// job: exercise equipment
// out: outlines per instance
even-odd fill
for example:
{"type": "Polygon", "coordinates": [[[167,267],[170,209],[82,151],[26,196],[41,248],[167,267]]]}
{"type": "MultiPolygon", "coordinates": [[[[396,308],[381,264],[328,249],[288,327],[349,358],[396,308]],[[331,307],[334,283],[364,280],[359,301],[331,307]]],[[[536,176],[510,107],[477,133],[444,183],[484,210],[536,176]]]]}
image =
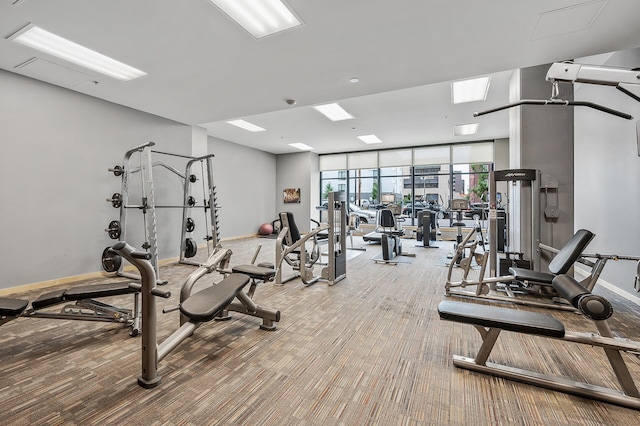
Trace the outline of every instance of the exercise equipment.
{"type": "MultiPolygon", "coordinates": [[[[537,386],[635,409],[640,411],[640,395],[622,354],[638,354],[640,350],[640,342],[615,337],[606,322],[614,312],[609,301],[603,297],[593,294],[568,275],[559,275],[552,280],[553,288],[577,310],[594,323],[599,333],[578,333],[565,331],[564,325],[553,317],[537,313],[483,305],[449,301],[443,301],[438,306],[440,319],[473,325],[479,332],[483,342],[474,358],[453,355],[453,364],[457,367],[537,386]],[[621,389],[612,389],[555,376],[488,362],[489,358],[501,331],[506,331],[560,339],[568,342],[603,348],[609,362],[621,389]]],[[[547,358],[547,361],[562,358],[555,356],[547,358]]],[[[573,358],[567,357],[568,362],[575,364],[573,358]]]]}
{"type": "Polygon", "coordinates": [[[404,231],[397,221],[393,210],[385,208],[378,211],[378,218],[377,220],[378,226],[374,232],[369,234],[365,241],[376,241],[379,236],[371,234],[379,234],[380,242],[382,251],[380,255],[375,256],[371,259],[376,263],[396,264],[399,263],[398,256],[415,257],[415,254],[402,251],[402,246],[401,237],[404,235],[404,231]]]}
{"type": "MultiPolygon", "coordinates": [[[[489,176],[489,186],[490,190],[489,205],[489,275],[494,278],[497,274],[498,252],[498,233],[500,230],[498,225],[497,196],[497,182],[511,182],[512,187],[519,188],[524,192],[529,192],[531,202],[530,207],[530,229],[528,254],[530,258],[532,269],[539,271],[541,267],[540,262],[540,253],[538,249],[538,244],[540,241],[540,219],[538,216],[539,207],[540,177],[540,171],[533,169],[505,169],[507,170],[490,171],[489,176]]],[[[506,244],[509,248],[511,252],[511,244],[506,244]]]]}
{"type": "MultiPolygon", "coordinates": [[[[121,192],[113,194],[108,200],[114,207],[119,208],[120,219],[111,222],[106,230],[111,239],[120,240],[127,240],[128,210],[141,210],[144,226],[144,242],[140,245],[152,255],[151,261],[154,266],[159,284],[164,283],[159,277],[156,209],[182,209],[182,226],[181,230],[180,263],[198,266],[199,263],[188,260],[197,254],[198,245],[192,234],[197,227],[192,215],[193,210],[202,210],[204,214],[204,237],[209,255],[213,252],[220,238],[218,225],[217,212],[220,207],[216,201],[215,187],[213,181],[213,154],[200,157],[194,157],[150,149],[155,146],[155,142],[148,142],[125,152],[123,164],[110,169],[115,175],[121,177],[121,192]],[[179,178],[183,188],[182,204],[174,205],[164,205],[156,203],[153,173],[153,168],[163,168],[179,178]],[[168,156],[187,160],[184,173],[165,163],[151,160],[153,155],[168,156]],[[139,205],[131,203],[132,177],[139,173],[141,197],[139,205]],[[204,198],[201,206],[192,194],[192,185],[198,181],[202,180],[202,194],[204,198]],[[200,164],[201,180],[193,172],[197,164],[200,164]],[[134,155],[138,155],[139,165],[133,166],[132,160],[134,155]]],[[[121,261],[116,271],[111,270],[114,264],[108,256],[116,256],[103,253],[103,266],[107,272],[114,272],[118,275],[139,280],[137,276],[124,272],[121,261]]]]}
{"type": "MultiPolygon", "coordinates": [[[[494,277],[485,277],[487,265],[488,253],[483,253],[480,264],[480,270],[476,279],[469,279],[470,259],[462,264],[463,276],[458,282],[453,279],[454,263],[470,245],[473,237],[477,231],[475,227],[467,235],[457,249],[452,262],[449,266],[445,288],[445,295],[477,298],[487,300],[507,302],[536,307],[552,308],[562,310],[575,310],[566,300],[558,298],[552,287],[552,281],[555,276],[568,273],[572,266],[577,262],[582,260],[584,250],[594,237],[593,233],[585,229],[578,230],[570,240],[559,250],[542,245],[540,249],[550,249],[555,255],[549,266],[549,272],[543,272],[520,268],[509,268],[510,275],[494,277]],[[467,290],[468,287],[475,287],[475,290],[467,290]],[[507,295],[503,296],[496,292],[502,292],[507,295]],[[534,298],[520,296],[535,296],[534,298]]],[[[581,282],[590,292],[595,285],[604,264],[593,265],[591,274],[581,282]]]]}
{"type": "Polygon", "coordinates": [[[303,236],[299,231],[293,213],[289,212],[279,212],[280,231],[276,239],[275,260],[274,266],[276,270],[275,284],[281,285],[300,277],[302,281],[305,285],[311,285],[318,281],[320,277],[314,275],[313,270],[314,264],[320,259],[319,234],[328,229],[328,225],[324,224],[319,224],[309,232],[303,236]],[[283,261],[293,268],[294,273],[283,278],[283,261]],[[311,242],[312,246],[308,251],[306,246],[307,242],[311,242]]]}
{"type": "Polygon", "coordinates": [[[416,240],[423,243],[420,245],[416,245],[416,247],[435,248],[439,247],[430,244],[430,241],[437,241],[437,225],[436,212],[429,210],[423,210],[418,212],[417,217],[418,225],[416,233],[416,240]]]}
{"type": "Polygon", "coordinates": [[[41,295],[31,302],[31,307],[27,309],[29,301],[24,299],[0,298],[0,325],[18,318],[42,318],[72,320],[112,322],[124,324],[131,327],[130,336],[136,336],[140,332],[141,318],[139,306],[139,286],[133,283],[118,282],[111,283],[77,286],[67,289],[54,290],[41,295]],[[129,294],[134,294],[133,309],[120,308],[102,302],[95,299],[129,294]],[[58,312],[45,309],[65,303],[58,312]]]}
{"type": "Polygon", "coordinates": [[[640,74],[637,69],[631,70],[609,67],[578,64],[570,62],[553,63],[547,72],[546,80],[552,82],[552,92],[549,100],[533,100],[529,99],[520,101],[484,111],[474,113],[475,117],[523,105],[584,106],[628,120],[634,119],[632,115],[595,103],[583,101],[570,101],[559,99],[559,90],[558,83],[562,82],[571,83],[580,83],[613,86],[626,95],[640,102],[640,98],[634,93],[625,88],[624,85],[631,85],[636,86],[640,84],[640,74]]]}
{"type": "Polygon", "coordinates": [[[328,221],[325,225],[312,220],[317,226],[305,235],[301,235],[291,212],[283,212],[279,213],[280,223],[280,231],[276,240],[276,252],[275,267],[276,271],[275,284],[281,285],[299,277],[303,283],[308,286],[313,284],[320,280],[326,281],[330,286],[346,278],[346,223],[347,219],[346,200],[346,193],[342,191],[328,193],[328,221]],[[320,275],[314,275],[314,265],[321,260],[320,241],[327,245],[327,262],[321,271],[320,275]],[[283,277],[283,262],[287,263],[294,269],[294,273],[287,277],[283,277]],[[306,242],[312,242],[312,247],[308,251],[306,247],[306,242]]]}
{"type": "Polygon", "coordinates": [[[134,265],[140,272],[143,314],[141,354],[142,362],[141,374],[137,381],[140,386],[146,388],[153,388],[159,385],[162,379],[158,372],[159,363],[182,342],[193,334],[200,325],[215,319],[223,319],[223,312],[237,309],[238,312],[263,318],[262,328],[266,330],[275,330],[274,322],[280,321],[280,312],[270,309],[257,306],[243,290],[249,283],[251,277],[238,273],[231,273],[220,282],[195,293],[191,294],[192,287],[200,278],[228,262],[232,251],[219,249],[210,256],[208,261],[198,267],[185,282],[181,290],[180,305],[162,312],[170,312],[179,309],[181,316],[180,327],[159,344],[157,338],[157,311],[154,297],[170,297],[170,292],[162,290],[156,286],[155,272],[150,261],[151,253],[138,251],[123,241],[113,245],[112,250],[134,265]],[[231,303],[238,298],[239,304],[231,303]]]}
{"type": "Polygon", "coordinates": [[[265,223],[261,225],[259,229],[259,234],[264,236],[265,235],[269,235],[273,233],[273,226],[269,223],[265,223]]]}

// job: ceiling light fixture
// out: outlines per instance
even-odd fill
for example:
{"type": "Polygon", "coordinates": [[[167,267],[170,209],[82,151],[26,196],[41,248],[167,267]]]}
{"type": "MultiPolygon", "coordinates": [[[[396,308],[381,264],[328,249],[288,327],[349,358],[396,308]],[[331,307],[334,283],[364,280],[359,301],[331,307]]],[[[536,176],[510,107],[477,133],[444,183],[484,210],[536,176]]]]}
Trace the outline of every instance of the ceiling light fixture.
{"type": "Polygon", "coordinates": [[[451,82],[452,92],[452,103],[456,104],[475,101],[486,100],[487,95],[490,82],[490,76],[486,76],[477,78],[451,82]]]}
{"type": "Polygon", "coordinates": [[[333,121],[340,121],[350,119],[354,119],[354,117],[342,108],[339,104],[335,103],[329,103],[331,104],[320,105],[312,107],[324,115],[328,118],[333,121]]]}
{"type": "Polygon", "coordinates": [[[120,80],[126,81],[147,75],[147,73],[130,66],[92,50],[47,31],[30,23],[7,38],[14,41],[87,68],[120,80]]]}
{"type": "Polygon", "coordinates": [[[260,38],[268,35],[301,25],[303,23],[279,0],[210,0],[219,8],[256,38],[260,38]]]}
{"type": "Polygon", "coordinates": [[[376,135],[370,134],[372,135],[368,135],[358,136],[358,138],[367,144],[373,144],[382,143],[382,142],[376,135]]]}
{"type": "Polygon", "coordinates": [[[267,130],[263,128],[246,121],[241,119],[239,119],[235,120],[227,121],[227,123],[251,132],[257,132],[263,131],[267,130]]]}
{"type": "Polygon", "coordinates": [[[477,133],[479,127],[479,123],[470,123],[472,124],[455,125],[453,126],[454,132],[454,136],[461,136],[472,135],[477,133]]]}
{"type": "Polygon", "coordinates": [[[290,144],[287,144],[290,146],[296,148],[300,150],[308,151],[309,150],[313,150],[314,148],[303,143],[294,143],[290,144]]]}
{"type": "Polygon", "coordinates": [[[360,81],[358,77],[352,77],[348,80],[352,83],[358,83],[360,81]]]}

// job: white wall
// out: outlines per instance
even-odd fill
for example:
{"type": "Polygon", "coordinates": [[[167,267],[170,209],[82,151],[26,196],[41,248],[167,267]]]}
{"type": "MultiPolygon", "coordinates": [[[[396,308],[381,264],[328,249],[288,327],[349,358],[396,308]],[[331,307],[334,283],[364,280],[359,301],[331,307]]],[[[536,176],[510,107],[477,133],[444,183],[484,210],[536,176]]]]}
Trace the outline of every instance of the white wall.
{"type": "MultiPolygon", "coordinates": [[[[0,289],[100,271],[103,248],[114,244],[104,231],[110,221],[118,218],[118,211],[105,200],[121,190],[121,179],[108,172],[108,168],[122,163],[125,151],[152,140],[158,150],[188,155],[192,154],[193,127],[137,111],[4,71],[0,71],[0,127],[3,131],[0,146],[0,216],[3,226],[0,241],[0,289]]],[[[220,202],[227,205],[221,212],[221,234],[222,238],[255,233],[260,223],[272,220],[275,214],[273,195],[275,188],[275,159],[273,155],[227,143],[209,143],[210,152],[215,153],[214,170],[220,202]]],[[[179,256],[181,217],[180,210],[158,211],[158,241],[161,259],[179,256]]],[[[153,169],[157,203],[181,203],[182,189],[180,180],[173,174],[153,169]]],[[[143,240],[141,214],[138,210],[130,212],[127,229],[134,245],[139,246],[143,240]]],[[[184,160],[154,156],[154,160],[166,162],[179,169],[184,169],[184,160]]]]}
{"type": "Polygon", "coordinates": [[[274,193],[276,193],[276,159],[275,155],[236,144],[209,136],[208,141],[208,149],[210,154],[214,154],[214,177],[216,184],[217,200],[221,208],[219,212],[220,224],[220,234],[222,239],[231,237],[253,235],[257,233],[261,223],[271,223],[276,217],[276,213],[274,193]]]}
{"type": "MultiPolygon", "coordinates": [[[[634,120],[626,120],[586,108],[575,108],[575,228],[587,228],[597,235],[586,251],[612,254],[640,256],[640,188],[640,159],[637,146],[636,123],[640,117],[640,104],[611,87],[588,85],[576,85],[575,99],[595,102],[634,115],[634,120]]],[[[633,289],[636,264],[629,261],[609,261],[601,277],[621,289],[637,295],[633,289]]],[[[610,66],[637,67],[640,63],[640,52],[637,50],[617,53],[606,63],[610,66]]]]}
{"type": "Polygon", "coordinates": [[[316,187],[312,188],[312,177],[319,176],[318,167],[318,158],[317,154],[308,152],[303,152],[292,154],[283,154],[277,156],[277,167],[276,196],[275,200],[277,212],[287,211],[293,213],[298,229],[302,232],[308,232],[311,228],[310,218],[317,219],[317,214],[312,216],[310,211],[314,210],[318,202],[318,195],[319,177],[315,182],[316,187]],[[283,192],[285,188],[300,188],[301,194],[301,203],[284,203],[283,198],[283,192]]]}

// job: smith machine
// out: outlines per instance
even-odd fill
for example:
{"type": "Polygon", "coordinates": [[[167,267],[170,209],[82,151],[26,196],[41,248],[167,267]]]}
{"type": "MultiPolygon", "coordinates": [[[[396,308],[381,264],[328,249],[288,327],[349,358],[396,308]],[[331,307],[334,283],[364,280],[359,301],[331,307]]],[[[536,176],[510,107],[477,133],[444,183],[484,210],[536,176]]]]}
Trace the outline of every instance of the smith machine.
{"type": "MultiPolygon", "coordinates": [[[[119,209],[119,219],[110,222],[106,231],[111,239],[124,241],[129,239],[127,235],[128,209],[138,210],[142,212],[144,235],[143,247],[150,255],[150,261],[155,271],[158,283],[164,284],[160,279],[158,263],[158,247],[156,217],[156,209],[182,209],[182,218],[180,256],[180,263],[197,266],[200,264],[187,259],[196,256],[198,245],[193,237],[196,226],[193,215],[198,209],[204,214],[204,238],[209,256],[218,245],[219,233],[217,211],[221,207],[217,205],[213,174],[212,154],[200,157],[196,157],[153,150],[154,142],[149,142],[125,152],[123,163],[109,170],[117,177],[121,177],[121,192],[115,193],[107,200],[115,208],[119,209]],[[183,205],[157,205],[153,175],[153,168],[161,168],[167,170],[179,178],[183,187],[183,205]],[[183,173],[172,166],[163,162],[152,162],[152,154],[188,160],[183,173]],[[140,175],[140,188],[134,188],[140,192],[140,203],[131,202],[133,186],[132,179],[135,174],[140,175]],[[199,179],[202,183],[201,195],[204,200],[199,204],[195,195],[196,189],[195,184],[199,179]],[[137,155],[138,165],[132,164],[133,157],[137,155]]],[[[108,248],[103,251],[102,264],[105,271],[114,272],[120,276],[136,279],[140,277],[123,271],[122,258],[108,248]]]]}

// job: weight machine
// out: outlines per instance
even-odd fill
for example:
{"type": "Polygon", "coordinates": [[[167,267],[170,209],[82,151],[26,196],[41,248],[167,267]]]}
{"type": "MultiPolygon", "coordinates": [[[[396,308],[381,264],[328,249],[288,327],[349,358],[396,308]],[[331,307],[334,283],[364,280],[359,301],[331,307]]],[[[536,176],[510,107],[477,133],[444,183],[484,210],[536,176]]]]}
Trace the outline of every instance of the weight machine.
{"type": "Polygon", "coordinates": [[[546,80],[552,83],[552,92],[549,100],[537,100],[527,99],[473,114],[475,117],[523,105],[537,105],[544,106],[548,105],[563,106],[582,106],[590,108],[628,120],[634,119],[632,115],[612,109],[602,105],[585,101],[570,101],[559,99],[559,90],[558,83],[581,83],[612,86],[619,90],[626,95],[640,102],[640,97],[625,88],[625,85],[640,85],[640,71],[609,67],[578,64],[571,62],[552,63],[547,73],[546,80]]]}
{"type": "Polygon", "coordinates": [[[311,285],[320,280],[326,281],[330,286],[346,278],[346,240],[347,236],[346,223],[347,219],[346,200],[346,193],[342,191],[328,193],[328,223],[319,225],[308,233],[303,236],[299,233],[292,214],[288,212],[280,212],[281,229],[276,240],[275,284],[281,285],[300,276],[304,285],[311,285]],[[313,271],[314,264],[319,260],[321,255],[318,240],[321,235],[328,245],[327,262],[320,275],[316,276],[313,271]],[[296,273],[288,277],[283,277],[283,262],[292,266],[296,273]],[[313,241],[313,248],[308,252],[304,244],[309,241],[313,241]]]}
{"type": "MultiPolygon", "coordinates": [[[[180,256],[179,262],[196,266],[201,264],[186,259],[196,255],[198,246],[192,236],[196,225],[191,213],[196,209],[202,209],[205,217],[205,239],[209,256],[218,245],[219,233],[217,211],[220,207],[217,203],[213,175],[212,154],[200,157],[193,157],[185,155],[153,150],[154,142],[149,142],[125,152],[123,164],[108,170],[121,177],[121,193],[114,193],[109,200],[113,207],[119,209],[119,220],[111,221],[106,231],[111,239],[123,240],[127,238],[128,209],[142,210],[144,226],[144,241],[141,247],[151,254],[151,261],[159,283],[163,283],[160,279],[158,263],[158,249],[156,215],[156,209],[182,209],[182,218],[180,256]],[[179,178],[183,187],[183,205],[158,205],[156,201],[153,173],[154,166],[164,168],[179,178]],[[183,173],[165,162],[152,162],[152,154],[163,155],[188,160],[183,173]],[[139,204],[130,203],[132,176],[139,172],[141,197],[139,204]],[[200,167],[203,201],[200,206],[192,193],[192,186],[198,179],[194,169],[199,162],[200,167]],[[132,164],[133,154],[138,154],[138,166],[132,164]]],[[[102,255],[103,268],[108,272],[114,272],[118,275],[139,280],[138,276],[124,272],[121,257],[106,248],[102,255]]]]}

